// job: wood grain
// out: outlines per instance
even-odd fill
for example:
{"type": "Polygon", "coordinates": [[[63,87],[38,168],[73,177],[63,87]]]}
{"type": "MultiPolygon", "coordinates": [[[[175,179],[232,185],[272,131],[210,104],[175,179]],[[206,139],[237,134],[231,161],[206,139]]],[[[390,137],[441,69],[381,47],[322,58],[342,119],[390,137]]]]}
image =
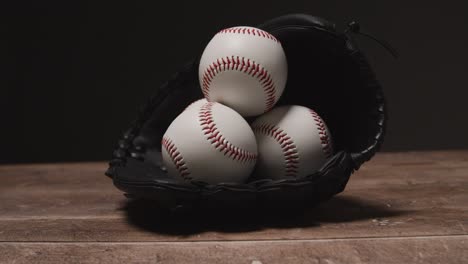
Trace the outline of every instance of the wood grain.
{"type": "Polygon", "coordinates": [[[187,241],[273,239],[297,239],[408,236],[443,235],[464,235],[468,229],[468,172],[468,152],[393,153],[381,154],[361,168],[351,179],[345,192],[329,202],[305,212],[272,214],[264,215],[257,212],[246,212],[220,215],[215,212],[191,216],[190,224],[185,220],[156,210],[152,211],[145,205],[129,203],[103,174],[107,164],[101,163],[88,163],[0,166],[0,175],[4,184],[0,185],[0,241],[187,241]]]}
{"type": "Polygon", "coordinates": [[[466,262],[468,247],[468,151],[440,151],[436,152],[380,153],[353,175],[344,193],[317,207],[295,212],[264,212],[260,210],[247,212],[201,212],[181,217],[172,215],[142,202],[129,202],[104,174],[107,165],[101,162],[88,163],[11,165],[0,165],[0,262],[12,259],[22,262],[89,262],[94,263],[106,260],[116,262],[136,259],[140,262],[173,263],[190,261],[212,263],[220,261],[224,263],[276,263],[287,258],[287,263],[345,263],[349,262],[368,263],[461,263],[466,262]]]}
{"type": "Polygon", "coordinates": [[[167,263],[215,263],[236,264],[240,263],[257,264],[286,263],[290,264],[301,263],[335,263],[393,263],[397,264],[406,263],[466,263],[468,259],[468,239],[465,235],[451,237],[425,237],[381,239],[351,239],[329,240],[263,241],[196,242],[101,243],[0,243],[0,262],[7,262],[14,259],[16,263],[167,263]]]}

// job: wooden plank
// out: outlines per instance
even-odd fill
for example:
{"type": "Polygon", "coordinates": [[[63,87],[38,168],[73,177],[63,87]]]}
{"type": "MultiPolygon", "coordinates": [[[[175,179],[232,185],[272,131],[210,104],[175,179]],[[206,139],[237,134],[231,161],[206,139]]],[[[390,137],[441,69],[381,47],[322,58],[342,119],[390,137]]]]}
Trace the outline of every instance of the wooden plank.
{"type": "Polygon", "coordinates": [[[293,214],[280,212],[270,215],[260,215],[254,211],[222,216],[215,212],[192,216],[175,218],[139,204],[129,203],[103,174],[107,166],[105,163],[89,163],[0,166],[0,177],[3,183],[0,188],[0,241],[193,241],[333,238],[448,235],[462,235],[468,232],[468,151],[448,152],[394,153],[379,154],[375,159],[365,165],[352,177],[344,194],[316,208],[293,214]]]}
{"type": "Polygon", "coordinates": [[[125,200],[121,192],[114,187],[111,180],[103,175],[107,166],[104,162],[93,163],[51,164],[0,166],[0,175],[2,182],[0,189],[0,219],[19,219],[69,217],[101,217],[116,216],[117,210],[125,200]]]}
{"type": "MultiPolygon", "coordinates": [[[[146,211],[142,208],[129,218],[123,212],[122,216],[109,216],[91,217],[86,215],[81,218],[77,216],[50,218],[39,218],[5,219],[0,222],[0,241],[182,241],[217,240],[286,239],[339,238],[393,236],[452,235],[467,234],[468,220],[467,211],[436,207],[432,208],[403,211],[387,208],[385,204],[376,205],[372,200],[360,200],[350,197],[341,197],[333,200],[319,207],[302,214],[281,215],[281,212],[272,216],[250,214],[228,215],[220,216],[215,213],[202,216],[180,217],[172,217],[166,214],[146,211]]],[[[417,208],[419,203],[408,206],[417,208]]]]}
{"type": "Polygon", "coordinates": [[[286,263],[290,264],[301,263],[393,263],[397,264],[406,263],[468,263],[468,236],[444,237],[418,237],[403,239],[399,238],[371,239],[310,240],[284,241],[242,241],[220,242],[194,242],[102,243],[0,243],[0,262],[23,263],[127,263],[131,262],[146,263],[236,263],[262,264],[270,263],[286,263]]]}

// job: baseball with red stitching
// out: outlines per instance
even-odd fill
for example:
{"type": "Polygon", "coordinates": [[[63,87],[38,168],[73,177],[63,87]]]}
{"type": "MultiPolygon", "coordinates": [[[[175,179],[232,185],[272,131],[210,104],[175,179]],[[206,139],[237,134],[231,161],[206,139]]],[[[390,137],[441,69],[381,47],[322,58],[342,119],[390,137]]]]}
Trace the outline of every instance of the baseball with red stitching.
{"type": "Polygon", "coordinates": [[[202,91],[206,99],[227,105],[244,116],[252,116],[259,115],[270,110],[276,103],[283,92],[287,78],[287,62],[285,54],[280,42],[273,36],[267,32],[257,28],[242,26],[222,30],[213,37],[206,47],[200,60],[199,69],[199,80],[202,91]]]}
{"type": "Polygon", "coordinates": [[[163,161],[169,175],[186,183],[193,181],[201,181],[212,184],[219,183],[242,183],[250,176],[257,159],[257,146],[254,134],[248,123],[235,110],[216,102],[208,102],[205,98],[193,103],[182,112],[171,124],[163,136],[162,143],[162,153],[163,161]]]}
{"type": "Polygon", "coordinates": [[[332,140],[328,129],[325,123],[319,115],[314,111],[306,107],[294,105],[275,107],[274,109],[258,118],[251,124],[257,141],[259,155],[255,172],[260,177],[276,179],[293,178],[300,178],[311,174],[320,168],[333,153],[332,140]]]}

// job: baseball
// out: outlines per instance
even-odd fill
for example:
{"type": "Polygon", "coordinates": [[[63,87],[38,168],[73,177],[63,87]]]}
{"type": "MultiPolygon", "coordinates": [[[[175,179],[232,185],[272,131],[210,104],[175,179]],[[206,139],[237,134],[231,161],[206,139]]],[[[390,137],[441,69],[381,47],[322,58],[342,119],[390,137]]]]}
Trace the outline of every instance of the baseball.
{"type": "Polygon", "coordinates": [[[199,79],[203,94],[208,101],[219,102],[228,106],[244,116],[252,116],[259,115],[270,110],[276,103],[283,92],[287,78],[287,62],[285,54],[280,42],[272,35],[260,29],[252,27],[240,26],[222,30],[214,36],[205,49],[200,60],[199,69],[199,79]]]}
{"type": "Polygon", "coordinates": [[[278,107],[256,119],[252,124],[252,127],[257,141],[259,156],[255,173],[263,177],[275,179],[300,178],[311,174],[320,168],[333,153],[331,136],[326,125],[317,113],[306,107],[293,105],[278,107]]]}
{"type": "Polygon", "coordinates": [[[257,146],[254,134],[248,123],[240,115],[230,108],[219,103],[212,102],[202,99],[190,105],[172,122],[163,136],[162,141],[162,156],[169,175],[178,178],[181,182],[202,181],[212,184],[219,183],[242,183],[250,176],[257,159],[257,146]]]}

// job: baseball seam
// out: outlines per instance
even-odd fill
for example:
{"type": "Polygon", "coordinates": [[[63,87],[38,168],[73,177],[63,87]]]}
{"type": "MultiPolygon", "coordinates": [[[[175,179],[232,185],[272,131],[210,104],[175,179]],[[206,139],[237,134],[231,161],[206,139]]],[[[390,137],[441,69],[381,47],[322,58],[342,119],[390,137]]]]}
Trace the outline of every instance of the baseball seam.
{"type": "Polygon", "coordinates": [[[285,171],[287,177],[296,177],[298,173],[299,159],[299,154],[297,148],[292,139],[285,131],[273,125],[264,123],[253,127],[254,132],[263,134],[271,137],[277,141],[282,149],[285,160],[285,171]]]}
{"type": "Polygon", "coordinates": [[[231,143],[221,134],[214,121],[213,117],[212,108],[214,104],[213,102],[207,102],[200,108],[199,115],[199,119],[202,130],[207,139],[211,144],[216,149],[233,160],[237,161],[246,162],[255,162],[257,158],[257,154],[247,151],[235,146],[231,143]]]}
{"type": "Polygon", "coordinates": [[[220,73],[229,70],[234,70],[242,72],[257,79],[262,86],[266,96],[265,105],[265,112],[269,111],[274,105],[276,101],[276,88],[272,78],[268,71],[258,63],[250,59],[238,56],[228,56],[223,58],[219,58],[215,61],[208,65],[203,74],[202,81],[202,91],[207,100],[210,100],[209,92],[210,90],[210,86],[214,78],[220,73]]]}
{"type": "Polygon", "coordinates": [[[332,154],[331,140],[329,135],[328,134],[327,129],[325,124],[319,115],[314,111],[310,109],[310,113],[311,113],[317,127],[319,135],[319,137],[321,141],[322,149],[324,153],[326,158],[329,158],[332,154]]]}
{"type": "Polygon", "coordinates": [[[171,139],[163,136],[162,140],[162,144],[172,161],[179,173],[182,178],[186,180],[192,180],[192,177],[190,177],[190,173],[187,166],[180,152],[175,145],[171,139]]]}
{"type": "Polygon", "coordinates": [[[225,29],[219,31],[218,34],[227,33],[245,34],[262,37],[267,38],[276,42],[279,43],[279,42],[274,36],[267,32],[259,29],[254,28],[238,27],[233,27],[225,29]]]}

